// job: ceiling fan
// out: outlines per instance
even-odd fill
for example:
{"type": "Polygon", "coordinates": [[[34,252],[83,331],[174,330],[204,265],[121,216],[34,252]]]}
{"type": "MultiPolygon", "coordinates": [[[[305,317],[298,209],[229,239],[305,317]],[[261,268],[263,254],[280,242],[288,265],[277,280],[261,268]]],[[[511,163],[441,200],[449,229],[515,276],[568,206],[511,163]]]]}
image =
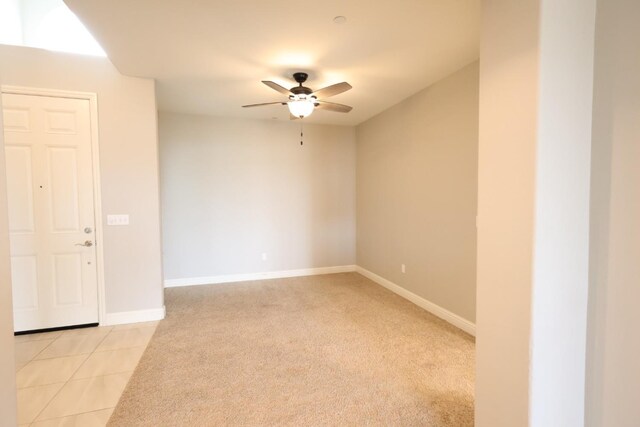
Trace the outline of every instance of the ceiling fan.
{"type": "Polygon", "coordinates": [[[244,108],[279,104],[288,106],[292,120],[309,116],[316,108],[336,112],[347,113],[351,111],[352,107],[346,105],[325,101],[321,99],[342,93],[351,89],[351,85],[345,82],[334,84],[313,92],[310,88],[303,86],[309,75],[303,72],[297,72],[293,74],[293,78],[299,85],[288,89],[272,81],[261,81],[263,83],[276,91],[288,96],[288,101],[284,101],[244,105],[244,108]]]}

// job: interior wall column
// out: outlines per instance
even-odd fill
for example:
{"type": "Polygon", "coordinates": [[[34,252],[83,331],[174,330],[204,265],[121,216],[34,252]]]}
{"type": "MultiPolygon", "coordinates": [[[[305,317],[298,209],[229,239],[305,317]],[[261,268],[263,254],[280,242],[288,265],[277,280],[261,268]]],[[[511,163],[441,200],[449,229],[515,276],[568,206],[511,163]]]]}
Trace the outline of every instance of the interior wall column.
{"type": "Polygon", "coordinates": [[[584,424],[584,397],[589,255],[589,202],[595,0],[484,0],[480,64],[479,182],[478,231],[476,425],[480,427],[521,426],[578,426],[584,424]]]}
{"type": "MultiPolygon", "coordinates": [[[[8,203],[6,187],[6,172],[3,125],[2,120],[2,114],[0,114],[0,350],[0,397],[0,422],[8,426],[17,425],[17,417],[15,360],[13,326],[12,290],[10,266],[9,231],[8,218],[8,203]]],[[[0,112],[2,112],[2,100],[0,95],[0,112]]]]}

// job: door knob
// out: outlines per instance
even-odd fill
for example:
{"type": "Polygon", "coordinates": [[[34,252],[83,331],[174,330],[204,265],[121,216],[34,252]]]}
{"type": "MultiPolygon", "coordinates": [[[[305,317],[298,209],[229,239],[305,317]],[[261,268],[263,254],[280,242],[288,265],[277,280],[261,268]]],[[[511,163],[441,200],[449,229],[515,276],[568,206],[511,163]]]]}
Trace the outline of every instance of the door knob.
{"type": "Polygon", "coordinates": [[[78,243],[74,245],[77,246],[82,246],[89,247],[93,246],[93,242],[89,240],[87,240],[83,243],[78,243]]]}

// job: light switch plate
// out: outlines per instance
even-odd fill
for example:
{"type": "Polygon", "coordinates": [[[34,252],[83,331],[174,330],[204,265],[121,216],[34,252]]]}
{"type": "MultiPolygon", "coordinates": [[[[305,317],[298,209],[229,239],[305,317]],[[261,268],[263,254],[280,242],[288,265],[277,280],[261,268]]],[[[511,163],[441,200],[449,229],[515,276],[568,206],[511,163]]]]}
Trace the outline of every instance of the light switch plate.
{"type": "Polygon", "coordinates": [[[107,225],[112,225],[116,226],[129,225],[129,215],[127,214],[109,214],[111,215],[107,215],[107,225]]]}

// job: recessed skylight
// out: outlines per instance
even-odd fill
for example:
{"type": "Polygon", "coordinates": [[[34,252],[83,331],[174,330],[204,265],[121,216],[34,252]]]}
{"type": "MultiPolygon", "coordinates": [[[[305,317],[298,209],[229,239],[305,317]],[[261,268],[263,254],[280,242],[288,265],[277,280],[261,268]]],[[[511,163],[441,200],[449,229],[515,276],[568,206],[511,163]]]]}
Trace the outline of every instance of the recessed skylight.
{"type": "Polygon", "coordinates": [[[105,52],[81,22],[61,0],[1,0],[0,6],[0,43],[33,47],[57,51],[98,56],[106,56],[105,52]]]}

